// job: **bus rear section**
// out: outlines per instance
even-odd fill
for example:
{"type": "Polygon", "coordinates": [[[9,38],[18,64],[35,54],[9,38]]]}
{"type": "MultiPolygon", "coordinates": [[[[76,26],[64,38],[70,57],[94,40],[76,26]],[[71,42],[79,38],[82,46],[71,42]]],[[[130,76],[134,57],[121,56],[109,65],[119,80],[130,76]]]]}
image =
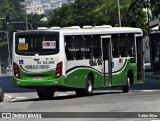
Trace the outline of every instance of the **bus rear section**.
{"type": "Polygon", "coordinates": [[[37,88],[37,92],[39,97],[42,99],[46,99],[53,97],[54,90],[52,86],[56,86],[63,85],[64,81],[64,76],[62,71],[63,65],[62,58],[63,58],[60,54],[59,32],[54,32],[34,31],[29,31],[27,32],[20,32],[14,33],[13,52],[13,69],[14,73],[13,80],[15,86],[22,87],[33,88],[37,88]]]}

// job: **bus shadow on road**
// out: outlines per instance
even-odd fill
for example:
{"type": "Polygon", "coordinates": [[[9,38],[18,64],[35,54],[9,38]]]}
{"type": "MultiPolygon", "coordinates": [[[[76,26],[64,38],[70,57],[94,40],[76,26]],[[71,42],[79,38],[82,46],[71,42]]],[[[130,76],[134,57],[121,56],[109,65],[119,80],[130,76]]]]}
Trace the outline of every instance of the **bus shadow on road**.
{"type": "Polygon", "coordinates": [[[120,92],[107,92],[103,91],[105,92],[101,91],[103,92],[95,92],[90,96],[78,96],[75,94],[68,95],[62,96],[56,96],[49,100],[41,100],[38,98],[27,99],[15,100],[11,102],[22,102],[37,101],[50,101],[65,100],[74,99],[87,98],[91,98],[95,96],[102,95],[111,94],[115,94],[124,93],[119,91],[120,92]]]}

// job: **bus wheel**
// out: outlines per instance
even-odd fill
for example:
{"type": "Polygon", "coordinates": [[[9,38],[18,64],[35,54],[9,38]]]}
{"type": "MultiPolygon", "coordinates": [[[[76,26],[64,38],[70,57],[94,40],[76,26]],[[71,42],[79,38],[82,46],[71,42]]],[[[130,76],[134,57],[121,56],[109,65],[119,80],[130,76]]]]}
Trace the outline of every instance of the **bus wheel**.
{"type": "Polygon", "coordinates": [[[130,78],[127,77],[127,84],[126,85],[122,87],[122,91],[125,93],[128,93],[129,92],[130,82],[130,78]]]}
{"type": "Polygon", "coordinates": [[[76,91],[76,95],[80,97],[83,96],[88,96],[92,95],[93,89],[93,81],[91,76],[88,76],[86,82],[86,88],[84,89],[77,89],[76,91]]]}
{"type": "Polygon", "coordinates": [[[93,91],[93,80],[91,76],[88,76],[87,79],[86,84],[85,95],[87,96],[91,96],[93,91]]]}
{"type": "Polygon", "coordinates": [[[37,92],[38,96],[41,100],[45,100],[52,99],[54,95],[54,91],[55,92],[53,88],[51,87],[39,87],[41,88],[37,88],[37,92]]]}
{"type": "Polygon", "coordinates": [[[85,93],[84,89],[77,89],[76,91],[76,95],[79,97],[85,96],[85,93]]]}

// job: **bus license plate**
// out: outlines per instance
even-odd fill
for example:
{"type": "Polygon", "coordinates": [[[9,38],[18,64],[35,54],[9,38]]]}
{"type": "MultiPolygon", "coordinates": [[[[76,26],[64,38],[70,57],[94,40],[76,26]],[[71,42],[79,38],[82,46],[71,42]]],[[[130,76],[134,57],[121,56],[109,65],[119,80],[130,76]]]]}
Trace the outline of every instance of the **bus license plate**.
{"type": "Polygon", "coordinates": [[[40,76],[35,76],[34,75],[33,80],[42,80],[42,77],[40,76]]]}

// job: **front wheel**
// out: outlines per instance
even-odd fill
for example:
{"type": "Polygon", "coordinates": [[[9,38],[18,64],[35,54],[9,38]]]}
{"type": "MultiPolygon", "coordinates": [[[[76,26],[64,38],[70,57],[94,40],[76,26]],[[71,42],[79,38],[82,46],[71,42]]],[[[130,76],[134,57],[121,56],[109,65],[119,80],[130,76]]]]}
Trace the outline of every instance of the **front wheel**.
{"type": "Polygon", "coordinates": [[[55,88],[49,87],[39,87],[41,88],[37,88],[37,93],[40,99],[43,100],[48,100],[53,98],[55,90],[53,89],[55,88]]]}
{"type": "Polygon", "coordinates": [[[129,92],[130,82],[130,78],[127,78],[127,84],[126,85],[122,87],[122,92],[127,93],[129,92]]]}

